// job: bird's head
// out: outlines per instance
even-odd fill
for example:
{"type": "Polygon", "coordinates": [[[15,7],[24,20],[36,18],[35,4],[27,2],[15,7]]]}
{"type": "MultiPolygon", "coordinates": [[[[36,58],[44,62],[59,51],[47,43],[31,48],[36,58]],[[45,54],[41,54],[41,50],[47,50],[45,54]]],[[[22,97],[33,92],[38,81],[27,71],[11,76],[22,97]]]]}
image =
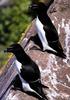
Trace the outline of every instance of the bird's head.
{"type": "Polygon", "coordinates": [[[32,11],[38,15],[38,14],[42,12],[42,13],[47,11],[47,8],[45,4],[41,2],[37,2],[39,3],[34,3],[30,5],[30,7],[31,11],[32,11]]]}
{"type": "Polygon", "coordinates": [[[14,44],[10,45],[6,50],[5,48],[4,52],[13,53],[18,61],[21,63],[26,64],[24,63],[30,62],[29,59],[30,59],[28,55],[26,54],[24,50],[20,44],[14,44]]]}
{"type": "Polygon", "coordinates": [[[10,45],[6,50],[5,48],[4,52],[14,53],[12,54],[18,53],[18,55],[21,50],[22,50],[22,46],[21,48],[20,44],[14,44],[10,45]]]}

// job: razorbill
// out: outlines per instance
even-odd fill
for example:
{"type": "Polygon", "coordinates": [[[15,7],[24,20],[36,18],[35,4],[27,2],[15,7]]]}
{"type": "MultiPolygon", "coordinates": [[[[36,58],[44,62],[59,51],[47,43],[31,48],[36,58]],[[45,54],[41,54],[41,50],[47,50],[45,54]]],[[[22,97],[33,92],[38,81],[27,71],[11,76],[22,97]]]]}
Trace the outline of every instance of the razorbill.
{"type": "MultiPolygon", "coordinates": [[[[16,67],[18,72],[18,77],[20,78],[18,78],[20,83],[19,83],[22,87],[23,91],[28,94],[34,96],[40,100],[48,100],[44,93],[42,88],[48,88],[48,87],[43,85],[41,82],[40,70],[39,69],[36,63],[28,56],[20,45],[21,44],[12,44],[10,47],[5,50],[5,52],[13,53],[15,56],[17,60],[15,60],[16,67]]],[[[18,84],[18,82],[15,83],[18,84]]]]}
{"type": "Polygon", "coordinates": [[[58,32],[57,31],[55,27],[52,22],[47,13],[47,10],[50,5],[47,7],[48,6],[41,2],[37,2],[39,3],[35,3],[30,6],[32,11],[34,11],[36,15],[35,24],[36,28],[36,32],[38,33],[37,37],[39,37],[40,41],[39,45],[40,44],[42,44],[42,51],[49,51],[47,52],[52,53],[59,56],[63,58],[66,58],[66,56],[63,52],[63,49],[59,40],[58,32]]]}

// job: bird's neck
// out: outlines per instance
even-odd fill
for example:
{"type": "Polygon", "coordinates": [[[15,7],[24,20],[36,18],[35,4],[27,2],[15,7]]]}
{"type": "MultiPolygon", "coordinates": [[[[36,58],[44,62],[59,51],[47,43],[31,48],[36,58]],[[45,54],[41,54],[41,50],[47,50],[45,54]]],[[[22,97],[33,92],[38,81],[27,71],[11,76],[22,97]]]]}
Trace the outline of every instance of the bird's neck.
{"type": "Polygon", "coordinates": [[[52,24],[52,23],[49,17],[46,12],[43,12],[39,14],[38,17],[42,24],[45,25],[51,26],[52,24]]]}
{"type": "Polygon", "coordinates": [[[28,65],[26,64],[30,63],[30,58],[26,53],[22,53],[18,52],[18,54],[16,53],[15,55],[18,61],[24,65],[28,65]]]}

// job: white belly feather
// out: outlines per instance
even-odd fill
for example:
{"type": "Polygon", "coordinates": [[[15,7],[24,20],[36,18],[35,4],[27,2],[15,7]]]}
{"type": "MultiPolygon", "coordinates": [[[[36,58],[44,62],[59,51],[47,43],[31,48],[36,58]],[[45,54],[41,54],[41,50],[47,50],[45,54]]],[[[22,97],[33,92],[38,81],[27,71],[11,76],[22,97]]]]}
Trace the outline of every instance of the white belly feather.
{"type": "Polygon", "coordinates": [[[48,50],[50,50],[56,52],[55,50],[51,48],[48,44],[48,42],[46,38],[44,28],[43,30],[43,25],[40,21],[38,17],[36,19],[36,24],[35,22],[36,26],[36,29],[38,33],[38,35],[41,41],[43,47],[43,51],[48,50]]]}

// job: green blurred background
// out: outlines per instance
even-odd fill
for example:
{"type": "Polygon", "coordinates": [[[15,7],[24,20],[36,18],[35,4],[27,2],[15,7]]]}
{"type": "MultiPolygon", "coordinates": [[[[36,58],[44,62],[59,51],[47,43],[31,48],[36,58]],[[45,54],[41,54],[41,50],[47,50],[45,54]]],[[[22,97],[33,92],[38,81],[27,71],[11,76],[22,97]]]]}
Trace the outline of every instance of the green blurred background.
{"type": "Polygon", "coordinates": [[[25,31],[27,27],[31,20],[29,16],[27,16],[26,12],[25,14],[26,10],[27,12],[28,6],[30,3],[30,1],[28,0],[13,0],[11,4],[9,5],[10,4],[0,7],[0,68],[2,68],[5,64],[8,58],[8,55],[6,54],[4,54],[3,50],[10,45],[10,44],[15,43],[18,41],[19,41],[20,38],[23,31],[24,32],[25,31]]]}
{"type": "MultiPolygon", "coordinates": [[[[19,41],[22,33],[24,33],[24,32],[29,24],[30,24],[31,20],[30,15],[29,17],[26,13],[28,10],[29,5],[33,0],[1,0],[0,3],[0,68],[2,68],[6,63],[9,57],[9,55],[3,52],[5,48],[7,48],[10,44],[15,43],[19,41]]],[[[39,2],[37,1],[46,2],[50,0],[48,0],[35,0],[33,1],[39,2]]]]}

